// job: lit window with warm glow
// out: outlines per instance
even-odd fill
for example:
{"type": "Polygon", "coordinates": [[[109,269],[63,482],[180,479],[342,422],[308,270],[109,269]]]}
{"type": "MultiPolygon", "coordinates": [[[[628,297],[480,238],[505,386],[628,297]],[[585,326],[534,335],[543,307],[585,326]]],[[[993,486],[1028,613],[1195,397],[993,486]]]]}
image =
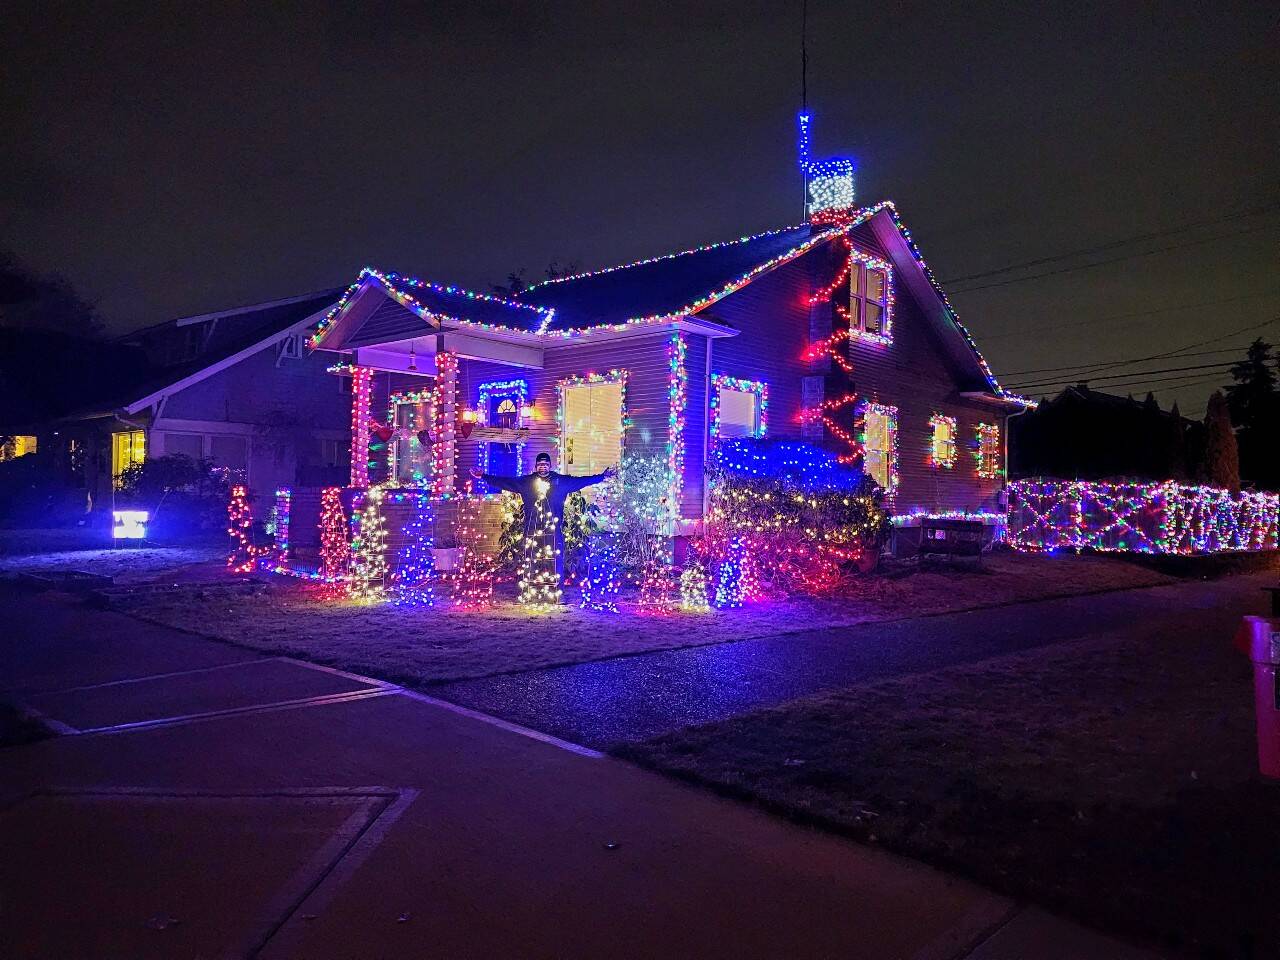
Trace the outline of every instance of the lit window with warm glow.
{"type": "Polygon", "coordinates": [[[993,479],[999,476],[1001,469],[1000,431],[998,425],[986,424],[979,424],[977,428],[977,435],[978,443],[976,453],[978,475],[985,479],[993,479]]]}
{"type": "Polygon", "coordinates": [[[871,477],[890,495],[895,491],[897,482],[896,446],[897,440],[897,408],[869,402],[863,410],[863,423],[864,471],[871,477]]]}
{"type": "Polygon", "coordinates": [[[624,383],[620,377],[616,379],[589,379],[564,384],[561,389],[562,433],[560,463],[561,472],[575,476],[593,475],[618,464],[621,458],[624,421],[624,383]]]}
{"type": "Polygon", "coordinates": [[[0,462],[6,461],[37,452],[37,438],[33,436],[14,435],[0,438],[0,462]]]}
{"type": "Polygon", "coordinates": [[[114,480],[118,481],[124,472],[131,466],[142,463],[145,458],[145,432],[140,430],[118,432],[112,434],[112,475],[114,480]]]}
{"type": "Polygon", "coordinates": [[[850,332],[853,336],[886,342],[890,336],[891,312],[892,307],[891,278],[888,265],[872,258],[865,257],[856,252],[851,255],[849,274],[849,315],[850,332]]]}
{"type": "Polygon", "coordinates": [[[954,466],[956,459],[956,440],[957,426],[955,418],[934,413],[929,422],[931,430],[930,462],[932,466],[949,469],[954,466]]]}

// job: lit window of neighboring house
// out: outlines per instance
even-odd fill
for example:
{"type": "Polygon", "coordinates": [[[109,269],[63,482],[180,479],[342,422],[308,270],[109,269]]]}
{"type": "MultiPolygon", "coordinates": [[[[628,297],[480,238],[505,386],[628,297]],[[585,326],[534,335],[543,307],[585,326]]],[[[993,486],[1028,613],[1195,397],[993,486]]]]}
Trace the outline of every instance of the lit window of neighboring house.
{"type": "Polygon", "coordinates": [[[864,471],[884,489],[887,495],[892,496],[896,489],[898,477],[897,468],[897,439],[898,425],[897,408],[870,402],[862,406],[864,459],[864,471]]]}
{"type": "Polygon", "coordinates": [[[112,478],[117,482],[128,467],[142,463],[145,458],[145,432],[140,430],[116,432],[112,434],[112,478]]]}
{"type": "Polygon", "coordinates": [[[14,436],[5,436],[0,446],[0,462],[14,459],[29,454],[37,453],[37,438],[33,436],[14,436]]]}
{"type": "Polygon", "coordinates": [[[712,409],[711,432],[713,438],[761,438],[767,433],[767,385],[763,382],[747,380],[716,374],[712,378],[712,409]]]}
{"type": "Polygon", "coordinates": [[[851,336],[886,343],[891,339],[892,309],[892,271],[888,263],[855,251],[850,256],[850,268],[849,283],[850,293],[848,318],[851,336]]]}
{"type": "Polygon", "coordinates": [[[979,424],[977,428],[978,445],[976,452],[978,476],[985,479],[992,479],[998,477],[1001,471],[1000,456],[1000,433],[998,425],[984,424],[979,424]]]}
{"type": "Polygon", "coordinates": [[[954,466],[956,459],[956,442],[957,424],[955,418],[934,413],[929,422],[931,427],[930,462],[932,466],[949,469],[954,466]]]}

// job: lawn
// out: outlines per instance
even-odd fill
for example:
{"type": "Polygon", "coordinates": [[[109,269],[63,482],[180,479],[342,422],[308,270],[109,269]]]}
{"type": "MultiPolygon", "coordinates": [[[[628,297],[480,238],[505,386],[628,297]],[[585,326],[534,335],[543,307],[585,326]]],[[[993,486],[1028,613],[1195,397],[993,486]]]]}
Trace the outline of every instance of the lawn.
{"type": "MultiPolygon", "coordinates": [[[[220,568],[226,550],[220,546],[144,547],[51,549],[47,546],[41,552],[36,539],[11,537],[4,544],[11,552],[0,554],[0,576],[30,573],[80,571],[114,577],[118,583],[141,582],[172,575],[182,570],[217,561],[220,568]]],[[[57,547],[70,546],[63,540],[57,540],[57,547]]]]}
{"type": "Polygon", "coordinates": [[[486,613],[461,612],[442,607],[415,610],[321,599],[315,587],[275,576],[270,590],[255,596],[231,596],[214,591],[161,594],[145,597],[129,610],[140,617],[266,651],[289,654],[399,682],[419,685],[689,646],[698,646],[811,629],[942,613],[1041,598],[1168,583],[1168,576],[1113,558],[1045,557],[1002,553],[989,558],[982,567],[905,568],[896,574],[862,580],[847,598],[775,602],[707,614],[644,615],[625,603],[621,614],[593,613],[569,606],[546,613],[531,612],[505,600],[486,613]]]}
{"type": "Polygon", "coordinates": [[[1280,784],[1262,782],[1256,773],[1250,666],[1220,635],[1176,644],[1137,625],[1123,636],[1036,651],[825,694],[616,749],[629,759],[965,875],[1016,898],[1031,900],[1093,924],[1202,957],[1280,957],[1280,914],[1274,892],[1280,873],[1280,784]]]}

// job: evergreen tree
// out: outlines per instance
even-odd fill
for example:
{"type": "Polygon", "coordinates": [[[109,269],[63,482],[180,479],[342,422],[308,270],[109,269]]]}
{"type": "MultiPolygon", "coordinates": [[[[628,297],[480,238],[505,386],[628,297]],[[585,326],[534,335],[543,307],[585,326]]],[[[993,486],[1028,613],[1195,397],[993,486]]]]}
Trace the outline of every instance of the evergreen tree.
{"type": "Polygon", "coordinates": [[[1205,419],[1206,435],[1206,480],[1210,485],[1237,492],[1240,487],[1239,458],[1236,437],[1232,427],[1228,403],[1221,391],[1214,391],[1209,400],[1205,419]]]}
{"type": "Polygon", "coordinates": [[[1277,449],[1277,434],[1280,430],[1280,395],[1277,391],[1276,362],[1271,345],[1257,338],[1250,346],[1244,360],[1234,365],[1230,372],[1235,383],[1225,389],[1232,422],[1238,429],[1237,435],[1241,478],[1259,487],[1270,489],[1280,488],[1280,453],[1277,449]]]}

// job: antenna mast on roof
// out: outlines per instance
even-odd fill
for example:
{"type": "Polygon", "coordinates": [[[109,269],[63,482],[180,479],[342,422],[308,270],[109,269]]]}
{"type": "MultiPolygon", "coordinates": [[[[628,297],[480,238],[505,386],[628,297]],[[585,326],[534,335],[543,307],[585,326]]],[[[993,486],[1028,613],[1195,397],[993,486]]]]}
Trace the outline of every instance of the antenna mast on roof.
{"type": "MultiPolygon", "coordinates": [[[[801,112],[803,129],[802,138],[807,141],[807,0],[802,0],[801,62],[801,87],[802,99],[801,112]]],[[[808,180],[807,155],[801,160],[802,174],[802,217],[808,219],[808,180]]]]}

